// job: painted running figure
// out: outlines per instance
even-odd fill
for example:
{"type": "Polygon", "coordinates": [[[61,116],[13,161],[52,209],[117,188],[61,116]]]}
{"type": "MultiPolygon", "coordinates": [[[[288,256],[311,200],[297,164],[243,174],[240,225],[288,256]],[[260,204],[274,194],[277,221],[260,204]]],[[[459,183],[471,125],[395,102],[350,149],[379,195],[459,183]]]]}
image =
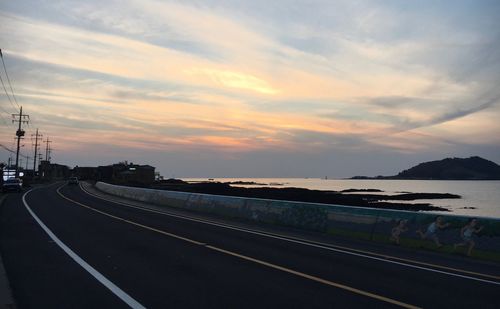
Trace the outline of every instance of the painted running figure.
{"type": "Polygon", "coordinates": [[[467,254],[467,256],[471,256],[471,254],[472,250],[475,245],[475,243],[473,239],[473,235],[479,233],[485,227],[483,226],[476,228],[478,222],[476,218],[471,218],[463,228],[462,226],[461,233],[461,237],[463,241],[454,245],[454,249],[455,249],[460,246],[464,246],[468,245],[467,254]]]}
{"type": "Polygon", "coordinates": [[[441,216],[437,216],[434,222],[431,223],[428,227],[425,233],[423,233],[420,229],[416,231],[420,236],[423,239],[432,239],[435,243],[438,248],[440,248],[443,246],[439,241],[439,239],[437,235],[437,231],[440,229],[444,229],[450,225],[449,223],[444,223],[442,222],[442,218],[441,216]]]}
{"type": "Polygon", "coordinates": [[[407,231],[408,229],[406,226],[407,220],[399,220],[397,224],[391,231],[391,235],[390,240],[394,242],[398,245],[400,244],[400,234],[403,232],[407,231]]]}

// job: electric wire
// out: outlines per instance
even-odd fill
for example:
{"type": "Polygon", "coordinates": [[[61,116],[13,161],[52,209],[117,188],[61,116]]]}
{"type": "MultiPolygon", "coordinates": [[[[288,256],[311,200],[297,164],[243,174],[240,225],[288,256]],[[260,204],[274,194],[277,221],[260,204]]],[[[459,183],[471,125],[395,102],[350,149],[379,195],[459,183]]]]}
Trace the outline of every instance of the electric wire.
{"type": "MultiPolygon", "coordinates": [[[[15,152],[17,151],[13,150],[6,146],[2,144],[0,144],[0,148],[2,148],[7,151],[13,154],[17,153],[15,152]]],[[[22,158],[26,158],[29,156],[26,156],[20,153],[19,156],[24,157],[22,158]]]]}
{"type": "Polygon", "coordinates": [[[3,54],[0,49],[0,57],[2,61],[3,66],[5,74],[7,78],[8,83],[13,97],[18,109],[20,108],[20,106],[17,101],[17,99],[14,92],[9,76],[5,65],[3,54]]]}
{"type": "MultiPolygon", "coordinates": [[[[5,75],[11,92],[10,96],[1,74],[0,77],[0,81],[10,103],[16,112],[20,109],[20,106],[15,95],[12,85],[5,63],[2,51],[0,48],[0,57],[2,61],[3,71],[4,69],[5,75]],[[11,97],[12,94],[12,99],[11,97]]],[[[0,144],[0,147],[4,149],[13,154],[17,152],[4,145],[0,144]]],[[[0,116],[3,123],[8,126],[8,122],[0,112],[0,116]]],[[[18,155],[28,160],[29,156],[23,155],[20,150],[18,155]]],[[[12,115],[4,108],[0,106],[0,109],[8,115],[12,115]]],[[[30,119],[30,121],[26,123],[31,130],[31,124],[29,123],[33,120],[30,119]]],[[[29,115],[28,118],[29,120],[29,115]]]]}
{"type": "Polygon", "coordinates": [[[9,94],[6,88],[3,80],[0,74],[0,81],[6,94],[9,101],[14,109],[15,110],[17,110],[16,106],[14,104],[11,99],[9,94]]]}

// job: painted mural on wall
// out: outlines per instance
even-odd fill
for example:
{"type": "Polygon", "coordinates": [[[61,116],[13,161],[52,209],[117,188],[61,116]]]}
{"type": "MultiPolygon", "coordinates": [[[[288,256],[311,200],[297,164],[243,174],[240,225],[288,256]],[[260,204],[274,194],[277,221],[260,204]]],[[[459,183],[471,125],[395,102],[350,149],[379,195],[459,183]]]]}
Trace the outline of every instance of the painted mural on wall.
{"type": "Polygon", "coordinates": [[[484,254],[500,261],[500,220],[488,218],[472,218],[463,216],[439,215],[424,213],[332,205],[234,197],[126,187],[97,183],[98,189],[112,194],[159,205],[181,208],[239,219],[287,226],[339,236],[358,238],[374,241],[390,243],[396,245],[414,247],[472,256],[484,254]]]}

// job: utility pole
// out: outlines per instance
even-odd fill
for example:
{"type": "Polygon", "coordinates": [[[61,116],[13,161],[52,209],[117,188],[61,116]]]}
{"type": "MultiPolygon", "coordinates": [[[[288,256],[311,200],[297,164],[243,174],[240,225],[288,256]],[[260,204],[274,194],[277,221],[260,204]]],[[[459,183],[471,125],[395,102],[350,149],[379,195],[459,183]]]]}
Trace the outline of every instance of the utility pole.
{"type": "Polygon", "coordinates": [[[45,160],[48,161],[50,160],[49,154],[50,152],[50,148],[49,143],[53,142],[52,141],[51,142],[47,136],[46,142],[45,140],[46,144],[46,149],[45,160]]]}
{"type": "Polygon", "coordinates": [[[43,136],[38,132],[38,128],[36,129],[35,140],[35,147],[34,152],[33,173],[33,179],[35,176],[36,164],[37,158],[38,144],[38,138],[43,136]]]}
{"type": "Polygon", "coordinates": [[[28,156],[26,156],[26,165],[25,169],[27,172],[28,168],[28,164],[30,157],[28,156]]]}
{"type": "Polygon", "coordinates": [[[21,138],[25,135],[25,131],[23,130],[22,129],[22,124],[28,124],[29,122],[29,115],[23,115],[22,109],[22,105],[20,108],[20,113],[18,114],[12,114],[13,119],[12,121],[13,123],[18,122],[18,130],[16,131],[17,141],[16,162],[15,178],[19,176],[19,168],[18,166],[19,162],[20,142],[21,138]]]}
{"type": "MultiPolygon", "coordinates": [[[[39,158],[38,156],[38,160],[40,163],[43,159],[43,157],[42,153],[40,153],[38,154],[39,158]]],[[[39,178],[41,178],[41,176],[39,173],[39,178]]]]}

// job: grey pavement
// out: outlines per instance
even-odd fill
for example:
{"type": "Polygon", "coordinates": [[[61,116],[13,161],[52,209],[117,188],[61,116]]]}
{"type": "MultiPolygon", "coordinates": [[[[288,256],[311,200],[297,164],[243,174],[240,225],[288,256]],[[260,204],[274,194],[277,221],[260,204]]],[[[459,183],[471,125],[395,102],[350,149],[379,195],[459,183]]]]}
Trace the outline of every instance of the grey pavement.
{"type": "Polygon", "coordinates": [[[264,308],[327,308],[338,307],[365,308],[369,306],[380,308],[407,307],[495,308],[500,277],[499,265],[481,262],[459,257],[451,257],[432,252],[418,252],[351,240],[329,239],[332,245],[305,240],[297,241],[292,234],[313,240],[316,235],[273,226],[254,226],[250,223],[232,222],[231,227],[220,219],[203,217],[199,214],[187,212],[183,214],[168,208],[158,212],[121,204],[87,194],[77,186],[62,186],[60,182],[31,191],[26,197],[27,205],[23,205],[20,194],[11,194],[1,209],[0,244],[5,264],[8,270],[13,293],[20,308],[65,308],[126,307],[125,299],[117,297],[125,295],[148,308],[264,308]],[[96,272],[114,284],[114,289],[94,279],[96,272]],[[64,252],[59,241],[73,251],[73,256],[64,252]],[[42,230],[41,222],[53,232],[52,236],[42,230]],[[81,259],[75,260],[75,253],[81,259]]]}

